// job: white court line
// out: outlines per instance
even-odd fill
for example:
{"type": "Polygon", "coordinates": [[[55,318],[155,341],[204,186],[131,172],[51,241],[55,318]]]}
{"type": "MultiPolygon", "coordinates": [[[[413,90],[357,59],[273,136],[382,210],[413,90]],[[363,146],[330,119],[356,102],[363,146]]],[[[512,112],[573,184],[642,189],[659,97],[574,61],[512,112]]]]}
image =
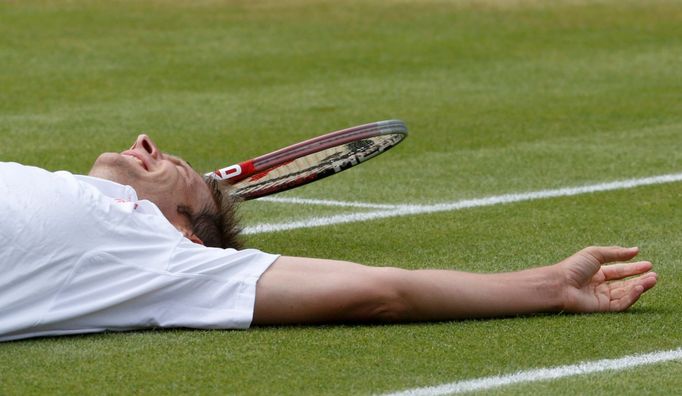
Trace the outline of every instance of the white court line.
{"type": "Polygon", "coordinates": [[[571,196],[599,192],[634,188],[644,186],[677,182],[682,181],[682,173],[676,173],[636,179],[631,179],[580,186],[513,194],[509,194],[428,205],[392,205],[387,209],[359,213],[343,214],[324,217],[316,217],[295,221],[280,223],[268,223],[245,227],[243,231],[244,234],[256,234],[283,231],[301,228],[308,228],[380,219],[401,216],[436,213],[436,212],[455,211],[470,208],[489,206],[542,199],[571,196]]]}
{"type": "Polygon", "coordinates": [[[345,207],[367,208],[376,209],[399,209],[402,205],[379,204],[359,202],[315,199],[309,199],[290,197],[262,197],[257,200],[261,201],[277,203],[300,204],[345,207]]]}
{"type": "Polygon", "coordinates": [[[609,371],[619,371],[639,366],[648,365],[682,359],[682,348],[677,349],[637,355],[631,355],[616,359],[607,359],[549,368],[534,369],[507,375],[486,377],[428,387],[416,388],[388,394],[385,396],[433,396],[477,391],[506,386],[515,384],[549,380],[573,376],[609,371]]]}

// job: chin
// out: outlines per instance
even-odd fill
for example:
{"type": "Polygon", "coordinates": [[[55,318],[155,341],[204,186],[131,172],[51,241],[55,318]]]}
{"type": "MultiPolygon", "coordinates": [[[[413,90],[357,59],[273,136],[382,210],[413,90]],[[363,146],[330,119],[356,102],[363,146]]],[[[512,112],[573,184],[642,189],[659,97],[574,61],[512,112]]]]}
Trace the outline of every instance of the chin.
{"type": "Polygon", "coordinates": [[[134,169],[131,167],[129,162],[118,153],[102,153],[95,161],[88,174],[90,176],[97,177],[128,185],[134,180],[134,169]]]}

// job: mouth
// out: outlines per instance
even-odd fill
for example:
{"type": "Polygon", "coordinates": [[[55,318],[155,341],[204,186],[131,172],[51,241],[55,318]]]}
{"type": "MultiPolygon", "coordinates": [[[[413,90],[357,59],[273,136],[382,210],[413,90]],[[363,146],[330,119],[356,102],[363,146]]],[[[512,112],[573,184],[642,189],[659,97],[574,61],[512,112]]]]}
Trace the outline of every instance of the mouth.
{"type": "Polygon", "coordinates": [[[137,162],[145,171],[149,171],[148,163],[146,162],[146,158],[143,157],[143,156],[136,152],[131,150],[129,150],[122,153],[121,154],[122,156],[131,158],[137,162]]]}

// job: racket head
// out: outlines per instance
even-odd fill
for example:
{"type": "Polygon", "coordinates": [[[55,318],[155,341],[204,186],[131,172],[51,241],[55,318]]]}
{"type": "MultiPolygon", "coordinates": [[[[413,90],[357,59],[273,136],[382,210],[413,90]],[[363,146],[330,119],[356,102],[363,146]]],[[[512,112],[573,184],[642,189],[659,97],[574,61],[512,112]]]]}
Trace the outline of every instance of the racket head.
{"type": "Polygon", "coordinates": [[[209,174],[217,179],[226,180],[233,185],[231,194],[243,200],[248,200],[292,189],[343,171],[366,161],[390,149],[401,142],[407,135],[407,128],[401,120],[387,120],[362,125],[330,133],[286,147],[268,154],[218,170],[209,174]]]}

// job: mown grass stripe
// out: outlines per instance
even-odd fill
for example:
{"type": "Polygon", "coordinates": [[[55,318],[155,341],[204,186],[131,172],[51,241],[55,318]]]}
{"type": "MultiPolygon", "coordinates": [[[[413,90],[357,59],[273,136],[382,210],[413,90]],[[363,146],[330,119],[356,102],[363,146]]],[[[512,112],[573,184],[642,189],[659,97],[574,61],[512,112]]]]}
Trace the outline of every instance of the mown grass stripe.
{"type": "Polygon", "coordinates": [[[627,356],[615,359],[606,359],[569,365],[528,370],[507,375],[486,377],[456,382],[435,386],[410,389],[388,394],[385,396],[431,396],[462,393],[501,387],[514,384],[543,381],[573,376],[597,373],[607,371],[619,371],[640,366],[649,365],[670,361],[682,359],[682,348],[672,350],[662,351],[645,354],[627,356]]]}
{"type": "Polygon", "coordinates": [[[342,214],[324,217],[315,217],[307,219],[280,223],[267,223],[244,227],[244,234],[256,234],[283,231],[302,228],[309,228],[402,216],[415,215],[458,210],[502,204],[578,195],[616,190],[629,189],[644,186],[677,182],[682,181],[682,173],[674,173],[643,178],[631,179],[580,186],[521,193],[516,193],[428,205],[398,205],[389,209],[358,213],[342,214]]]}

